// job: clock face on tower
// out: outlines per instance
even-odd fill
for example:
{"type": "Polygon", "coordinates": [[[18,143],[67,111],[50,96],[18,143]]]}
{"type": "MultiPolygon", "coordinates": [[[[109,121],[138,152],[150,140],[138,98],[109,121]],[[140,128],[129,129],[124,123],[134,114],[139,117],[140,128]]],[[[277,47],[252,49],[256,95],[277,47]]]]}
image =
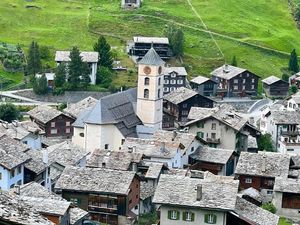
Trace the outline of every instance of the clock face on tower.
{"type": "Polygon", "coordinates": [[[160,66],[158,70],[158,73],[161,74],[162,72],[162,67],[160,66]]]}
{"type": "Polygon", "coordinates": [[[151,68],[147,66],[143,68],[145,69],[143,70],[145,74],[149,75],[151,72],[151,68]]]}

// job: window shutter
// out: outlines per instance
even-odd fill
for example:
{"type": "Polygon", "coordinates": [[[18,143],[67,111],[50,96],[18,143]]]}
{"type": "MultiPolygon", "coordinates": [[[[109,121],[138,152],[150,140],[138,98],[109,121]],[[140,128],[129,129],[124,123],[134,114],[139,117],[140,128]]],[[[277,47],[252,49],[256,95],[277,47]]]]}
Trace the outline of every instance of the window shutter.
{"type": "Polygon", "coordinates": [[[171,219],[171,210],[169,210],[168,213],[168,219],[171,219]]]}
{"type": "Polygon", "coordinates": [[[81,199],[78,198],[77,201],[78,204],[81,204],[81,199]]]}
{"type": "Polygon", "coordinates": [[[180,218],[180,212],[178,211],[176,211],[177,215],[176,220],[179,220],[180,218]]]}
{"type": "Polygon", "coordinates": [[[205,215],[204,222],[207,223],[208,223],[208,216],[210,215],[206,214],[205,215]]]}
{"type": "Polygon", "coordinates": [[[213,215],[213,224],[216,224],[217,222],[217,216],[215,215],[213,215]]]}
{"type": "Polygon", "coordinates": [[[195,213],[191,213],[191,221],[193,222],[195,218],[195,213]]]}
{"type": "Polygon", "coordinates": [[[183,220],[186,221],[186,218],[187,212],[183,212],[183,216],[182,214],[183,218],[183,220]]]}

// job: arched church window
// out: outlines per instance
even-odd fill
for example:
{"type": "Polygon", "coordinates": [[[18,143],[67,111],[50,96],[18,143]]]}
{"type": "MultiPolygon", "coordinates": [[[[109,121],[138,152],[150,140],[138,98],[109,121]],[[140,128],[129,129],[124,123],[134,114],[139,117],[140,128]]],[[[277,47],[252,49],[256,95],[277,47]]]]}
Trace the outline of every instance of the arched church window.
{"type": "Polygon", "coordinates": [[[158,98],[160,98],[161,92],[160,94],[160,89],[158,89],[158,98]]]}
{"type": "Polygon", "coordinates": [[[159,78],[158,81],[158,85],[161,85],[161,78],[159,78]]]}
{"type": "Polygon", "coordinates": [[[150,81],[150,80],[147,76],[144,80],[144,85],[149,85],[150,81]]]}
{"type": "Polygon", "coordinates": [[[148,100],[149,96],[149,90],[148,89],[144,89],[144,98],[147,98],[148,100]]]}

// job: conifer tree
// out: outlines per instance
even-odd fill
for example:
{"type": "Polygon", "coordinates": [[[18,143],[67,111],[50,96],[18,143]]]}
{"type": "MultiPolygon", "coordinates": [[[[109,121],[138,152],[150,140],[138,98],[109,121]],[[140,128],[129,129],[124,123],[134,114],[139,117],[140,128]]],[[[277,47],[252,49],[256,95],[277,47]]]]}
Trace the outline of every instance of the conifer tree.
{"type": "Polygon", "coordinates": [[[237,61],[236,56],[233,56],[232,60],[231,65],[236,67],[237,65],[237,61]]]}
{"type": "Polygon", "coordinates": [[[70,53],[70,62],[68,66],[69,83],[71,88],[75,90],[78,86],[80,82],[80,78],[82,74],[82,61],[79,50],[77,47],[73,47],[70,53]]]}
{"type": "Polygon", "coordinates": [[[34,75],[40,71],[41,69],[41,62],[39,48],[38,43],[34,41],[33,40],[29,48],[29,52],[27,62],[27,72],[30,74],[34,75]]]}
{"type": "Polygon", "coordinates": [[[54,80],[54,84],[56,88],[60,88],[64,86],[66,79],[66,65],[63,63],[62,63],[57,67],[55,76],[54,80]]]}
{"type": "Polygon", "coordinates": [[[89,84],[91,82],[90,75],[90,70],[88,64],[89,63],[83,62],[82,65],[82,69],[81,82],[83,86],[84,87],[86,88],[89,84]]]}
{"type": "Polygon", "coordinates": [[[295,49],[293,49],[293,52],[292,50],[289,62],[289,70],[294,73],[298,73],[299,71],[299,67],[297,54],[295,49]]]}
{"type": "Polygon", "coordinates": [[[94,51],[95,51],[99,53],[99,57],[98,66],[101,67],[101,66],[106,67],[110,69],[112,69],[112,64],[113,62],[111,50],[111,46],[107,43],[106,39],[102,36],[100,36],[97,42],[97,43],[94,44],[94,51]]]}

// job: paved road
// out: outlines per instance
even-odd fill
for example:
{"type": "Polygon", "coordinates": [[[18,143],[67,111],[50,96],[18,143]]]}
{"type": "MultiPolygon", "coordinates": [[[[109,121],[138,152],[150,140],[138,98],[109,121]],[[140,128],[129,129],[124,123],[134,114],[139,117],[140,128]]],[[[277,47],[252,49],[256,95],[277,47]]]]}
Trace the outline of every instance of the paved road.
{"type": "MultiPolygon", "coordinates": [[[[6,97],[21,101],[26,102],[34,103],[38,103],[38,101],[28,98],[20,96],[15,94],[15,93],[19,92],[16,90],[14,91],[5,91],[0,93],[1,98],[2,97],[6,97]]],[[[30,89],[23,89],[26,90],[32,90],[30,89]]]]}

